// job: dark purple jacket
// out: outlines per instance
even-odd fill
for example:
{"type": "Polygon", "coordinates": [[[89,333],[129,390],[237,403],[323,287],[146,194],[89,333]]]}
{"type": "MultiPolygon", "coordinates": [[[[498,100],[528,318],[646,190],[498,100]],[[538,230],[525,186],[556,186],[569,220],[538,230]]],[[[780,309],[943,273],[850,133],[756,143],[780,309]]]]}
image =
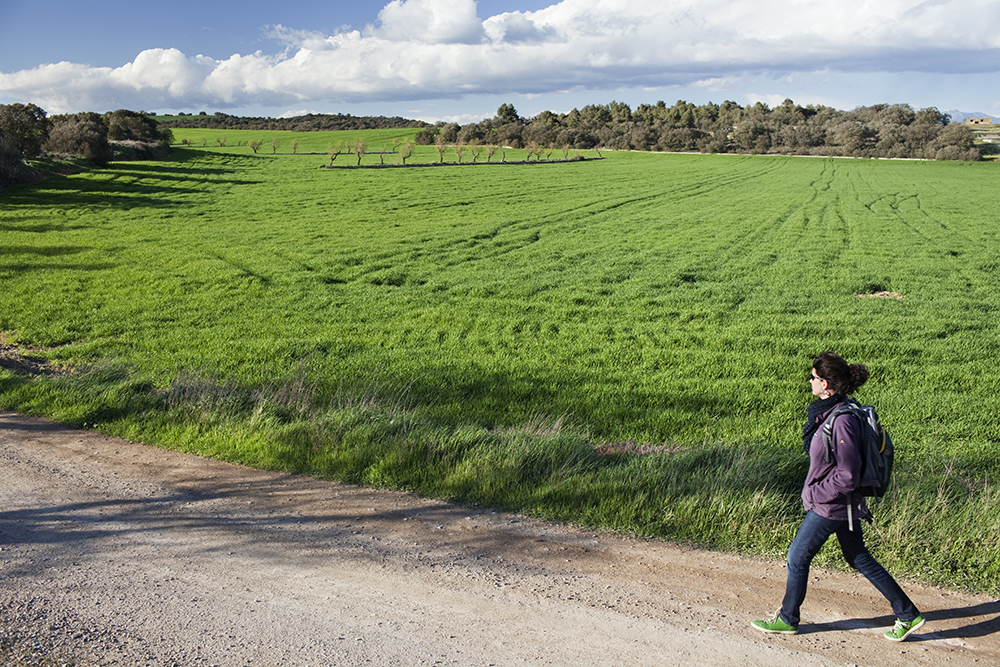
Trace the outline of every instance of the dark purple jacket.
{"type": "MultiPolygon", "coordinates": [[[[821,427],[817,429],[811,440],[809,452],[810,465],[802,492],[803,507],[831,520],[848,520],[848,503],[852,502],[851,495],[859,481],[861,462],[857,441],[861,427],[854,416],[845,414],[837,417],[833,423],[832,454],[829,462],[824,462],[825,450],[821,427]]],[[[853,500],[852,517],[856,519],[867,517],[869,512],[863,497],[859,494],[853,500]]],[[[816,417],[820,425],[837,406],[816,417]]]]}

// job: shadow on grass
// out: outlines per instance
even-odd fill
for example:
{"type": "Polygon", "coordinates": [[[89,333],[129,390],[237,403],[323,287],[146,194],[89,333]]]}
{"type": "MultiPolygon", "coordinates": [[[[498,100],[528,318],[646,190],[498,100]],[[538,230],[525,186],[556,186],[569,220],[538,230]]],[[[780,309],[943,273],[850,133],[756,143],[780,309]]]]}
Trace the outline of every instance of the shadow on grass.
{"type": "MultiPolygon", "coordinates": [[[[197,162],[187,165],[180,161],[169,163],[136,162],[132,163],[113,163],[107,168],[92,170],[82,177],[56,176],[36,184],[14,188],[4,192],[2,196],[4,210],[14,212],[35,208],[70,207],[122,209],[126,210],[139,207],[161,209],[178,208],[193,205],[183,197],[187,195],[204,195],[207,191],[200,183],[232,185],[255,185],[261,181],[234,177],[238,169],[206,166],[197,162]]],[[[19,225],[7,225],[11,231],[22,230],[19,225]]],[[[32,231],[40,231],[36,226],[32,231]]]]}

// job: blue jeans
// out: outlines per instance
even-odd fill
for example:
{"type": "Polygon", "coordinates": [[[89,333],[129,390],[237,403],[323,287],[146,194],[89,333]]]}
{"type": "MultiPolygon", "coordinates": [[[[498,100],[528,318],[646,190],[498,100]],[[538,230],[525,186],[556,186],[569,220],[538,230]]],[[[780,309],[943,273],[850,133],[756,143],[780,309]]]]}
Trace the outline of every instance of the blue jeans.
{"type": "Polygon", "coordinates": [[[847,563],[863,575],[890,603],[897,619],[910,622],[920,614],[917,609],[890,574],[872,557],[864,545],[860,520],[855,520],[852,532],[847,520],[830,520],[810,511],[806,515],[788,552],[788,558],[786,591],[779,616],[789,625],[798,626],[800,621],[800,607],[805,598],[811,562],[832,533],[836,535],[847,563]]]}

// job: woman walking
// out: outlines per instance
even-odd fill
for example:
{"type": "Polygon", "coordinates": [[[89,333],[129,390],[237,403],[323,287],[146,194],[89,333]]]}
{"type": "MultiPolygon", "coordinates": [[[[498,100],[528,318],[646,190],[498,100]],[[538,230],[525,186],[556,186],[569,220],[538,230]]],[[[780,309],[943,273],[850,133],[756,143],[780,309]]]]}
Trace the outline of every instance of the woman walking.
{"type": "Polygon", "coordinates": [[[811,460],[802,493],[806,515],[788,551],[786,592],[781,607],[772,618],[751,622],[754,628],[767,633],[794,634],[798,632],[801,605],[806,594],[810,564],[828,538],[835,533],[847,563],[862,574],[890,603],[897,619],[892,630],[883,635],[891,641],[901,641],[923,625],[925,620],[891,575],[872,557],[863,543],[861,519],[870,516],[864,497],[855,492],[860,475],[861,461],[858,446],[861,425],[853,415],[843,414],[834,418],[832,435],[832,455],[827,462],[821,427],[829,414],[868,380],[868,369],[860,364],[850,364],[832,352],[825,352],[815,359],[810,379],[812,393],[819,398],[809,405],[803,436],[804,447],[811,460]]]}

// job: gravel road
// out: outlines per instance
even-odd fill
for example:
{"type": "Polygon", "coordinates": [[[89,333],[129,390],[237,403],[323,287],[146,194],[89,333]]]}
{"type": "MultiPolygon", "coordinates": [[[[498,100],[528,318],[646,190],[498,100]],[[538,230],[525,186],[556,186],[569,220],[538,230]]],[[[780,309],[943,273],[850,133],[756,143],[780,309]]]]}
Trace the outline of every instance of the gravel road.
{"type": "Polygon", "coordinates": [[[922,633],[899,645],[880,638],[892,619],[888,606],[865,581],[849,573],[816,571],[803,612],[805,624],[798,636],[767,636],[750,629],[749,622],[778,606],[784,586],[784,565],[549,524],[503,513],[279,473],[263,472],[143,445],[0,411],[0,662],[11,665],[217,665],[221,666],[434,665],[487,666],[550,665],[867,666],[1000,664],[1000,600],[911,584],[905,586],[929,620],[922,633]]]}

